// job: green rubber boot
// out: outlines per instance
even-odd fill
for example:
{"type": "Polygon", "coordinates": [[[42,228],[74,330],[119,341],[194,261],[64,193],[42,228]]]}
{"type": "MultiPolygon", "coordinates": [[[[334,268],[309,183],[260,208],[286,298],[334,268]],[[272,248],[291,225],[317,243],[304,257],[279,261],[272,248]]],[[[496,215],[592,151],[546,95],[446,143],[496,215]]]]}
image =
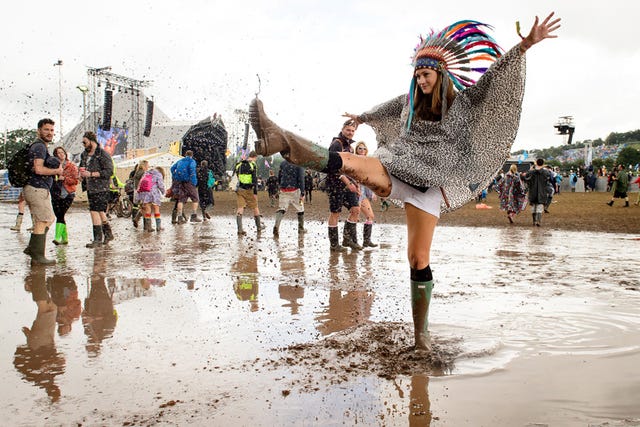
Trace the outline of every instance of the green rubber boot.
{"type": "Polygon", "coordinates": [[[66,223],[62,223],[64,224],[61,224],[61,237],[62,239],[61,244],[66,245],[68,244],[68,235],[66,223]]]}
{"type": "Polygon", "coordinates": [[[30,256],[32,264],[51,265],[56,264],[56,261],[52,259],[48,259],[44,256],[46,241],[46,233],[42,234],[31,234],[29,245],[24,251],[24,253],[30,256]]]}
{"type": "Polygon", "coordinates": [[[431,342],[428,330],[428,315],[433,286],[433,281],[419,282],[411,280],[412,316],[413,314],[415,345],[416,350],[431,350],[431,342]]]}
{"type": "Polygon", "coordinates": [[[51,242],[57,245],[61,245],[62,243],[62,226],[64,226],[64,224],[58,223],[56,223],[55,228],[55,236],[53,241],[51,242]]]}

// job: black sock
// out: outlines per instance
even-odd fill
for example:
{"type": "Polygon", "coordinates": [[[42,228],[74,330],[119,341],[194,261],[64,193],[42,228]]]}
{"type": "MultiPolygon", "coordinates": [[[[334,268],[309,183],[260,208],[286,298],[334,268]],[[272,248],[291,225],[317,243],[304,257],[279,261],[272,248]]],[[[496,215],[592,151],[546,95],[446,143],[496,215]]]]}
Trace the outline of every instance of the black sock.
{"type": "Polygon", "coordinates": [[[431,281],[433,280],[432,273],[431,268],[430,270],[430,265],[428,265],[423,269],[419,270],[412,268],[411,269],[411,281],[418,282],[426,282],[431,281]]]}

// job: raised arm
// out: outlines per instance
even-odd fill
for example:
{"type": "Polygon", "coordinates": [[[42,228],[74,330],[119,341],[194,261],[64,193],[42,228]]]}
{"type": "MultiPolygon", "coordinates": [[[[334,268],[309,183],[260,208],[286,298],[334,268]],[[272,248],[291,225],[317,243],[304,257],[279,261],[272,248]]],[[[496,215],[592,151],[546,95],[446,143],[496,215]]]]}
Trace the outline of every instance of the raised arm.
{"type": "Polygon", "coordinates": [[[522,37],[522,40],[519,45],[520,53],[523,54],[531,47],[535,44],[547,38],[557,38],[557,35],[551,33],[561,27],[560,23],[561,19],[557,18],[553,19],[554,12],[552,12],[539,24],[539,19],[536,15],[534,23],[529,33],[526,37],[522,37]]]}

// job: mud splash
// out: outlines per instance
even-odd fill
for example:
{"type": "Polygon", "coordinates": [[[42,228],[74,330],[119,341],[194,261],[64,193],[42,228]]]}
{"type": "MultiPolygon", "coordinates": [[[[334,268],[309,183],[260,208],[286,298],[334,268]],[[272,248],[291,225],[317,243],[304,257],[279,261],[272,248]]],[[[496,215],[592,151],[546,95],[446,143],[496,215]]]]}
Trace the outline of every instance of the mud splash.
{"type": "Polygon", "coordinates": [[[268,368],[296,367],[301,378],[294,380],[291,385],[303,391],[317,391],[324,386],[339,384],[363,375],[372,375],[392,381],[399,376],[408,376],[417,374],[434,375],[444,375],[451,372],[455,358],[462,352],[456,345],[458,340],[432,339],[432,351],[416,351],[413,346],[413,329],[405,323],[382,322],[380,323],[368,323],[333,334],[316,342],[297,344],[271,350],[280,353],[278,358],[265,360],[256,359],[254,362],[268,368]],[[315,374],[316,369],[320,371],[320,375],[315,374]]]}

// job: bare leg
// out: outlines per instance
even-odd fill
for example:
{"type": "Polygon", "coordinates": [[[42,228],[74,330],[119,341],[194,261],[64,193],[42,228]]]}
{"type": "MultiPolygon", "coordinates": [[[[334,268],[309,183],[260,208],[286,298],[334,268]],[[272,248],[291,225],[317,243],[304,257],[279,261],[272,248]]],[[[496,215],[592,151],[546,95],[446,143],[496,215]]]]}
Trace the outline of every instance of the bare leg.
{"type": "Polygon", "coordinates": [[[356,207],[352,207],[349,211],[348,221],[352,222],[353,223],[357,223],[359,219],[360,213],[360,207],[358,206],[354,206],[356,207]]]}
{"type": "Polygon", "coordinates": [[[391,179],[387,171],[379,160],[374,157],[357,156],[350,153],[339,153],[343,163],[343,165],[340,171],[345,174],[371,189],[375,194],[381,197],[387,197],[391,191],[391,179]]]}
{"type": "Polygon", "coordinates": [[[430,264],[430,250],[433,237],[438,218],[417,208],[410,204],[405,204],[405,208],[407,224],[408,242],[408,259],[411,268],[421,270],[430,264]]]}
{"type": "Polygon", "coordinates": [[[360,213],[365,217],[366,221],[372,222],[375,218],[375,216],[369,200],[365,198],[361,203],[360,206],[360,213]]]}
{"type": "Polygon", "coordinates": [[[430,248],[438,218],[417,208],[410,204],[405,204],[408,238],[408,256],[411,269],[411,291],[412,313],[414,328],[415,346],[416,350],[431,351],[431,341],[428,326],[429,307],[433,288],[433,279],[430,267],[430,248]]]}

